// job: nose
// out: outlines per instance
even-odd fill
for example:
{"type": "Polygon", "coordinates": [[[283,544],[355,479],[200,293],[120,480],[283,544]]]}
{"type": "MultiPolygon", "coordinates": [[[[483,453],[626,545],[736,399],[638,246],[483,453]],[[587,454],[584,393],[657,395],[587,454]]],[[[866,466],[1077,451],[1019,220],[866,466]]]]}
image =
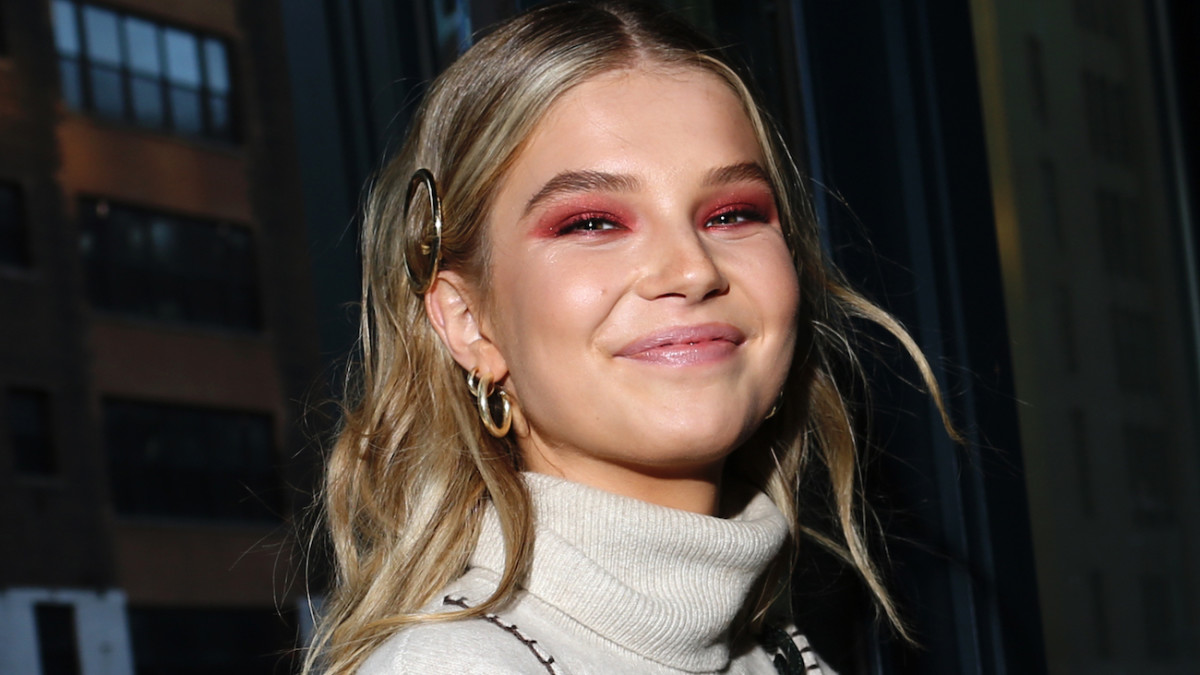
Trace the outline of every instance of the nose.
{"type": "Polygon", "coordinates": [[[642,274],[638,281],[638,293],[647,300],[673,296],[695,301],[724,294],[728,289],[729,283],[713,253],[710,242],[706,241],[704,233],[689,224],[681,224],[676,226],[656,228],[656,234],[648,238],[642,254],[644,261],[642,274]]]}

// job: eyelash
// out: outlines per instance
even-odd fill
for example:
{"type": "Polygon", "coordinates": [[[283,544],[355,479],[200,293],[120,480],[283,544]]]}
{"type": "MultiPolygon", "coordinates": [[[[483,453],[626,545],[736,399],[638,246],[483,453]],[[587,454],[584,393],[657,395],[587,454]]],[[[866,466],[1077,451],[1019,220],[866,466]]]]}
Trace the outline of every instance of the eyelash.
{"type": "Polygon", "coordinates": [[[711,227],[732,227],[748,223],[762,223],[767,222],[768,216],[757,208],[748,206],[738,205],[716,213],[709,217],[706,222],[706,226],[711,227]],[[728,223],[713,223],[719,219],[732,217],[739,218],[738,222],[728,223]]]}
{"type": "Polygon", "coordinates": [[[556,235],[561,236],[576,233],[593,233],[618,229],[618,225],[613,217],[597,214],[584,214],[572,219],[557,229],[556,235]],[[605,227],[595,227],[595,225],[605,225],[605,227]]]}
{"type": "MultiPolygon", "coordinates": [[[[749,206],[737,205],[715,213],[705,221],[705,227],[734,227],[748,223],[766,223],[769,217],[759,209],[749,206]],[[713,222],[719,219],[737,218],[737,222],[713,222]]],[[[577,233],[589,234],[620,229],[621,225],[611,216],[600,214],[583,214],[570,220],[558,228],[555,233],[557,237],[577,233]]]]}

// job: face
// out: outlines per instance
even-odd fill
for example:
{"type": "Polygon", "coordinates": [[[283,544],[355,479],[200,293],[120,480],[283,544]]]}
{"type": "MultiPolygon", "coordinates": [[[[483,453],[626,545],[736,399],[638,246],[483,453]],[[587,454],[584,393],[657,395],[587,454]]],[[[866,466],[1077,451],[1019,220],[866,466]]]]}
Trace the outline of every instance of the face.
{"type": "Polygon", "coordinates": [[[799,288],[755,135],[737,97],[719,77],[699,70],[635,69],[604,74],[572,89],[547,112],[501,185],[489,216],[490,280],[476,313],[481,335],[495,351],[496,374],[524,418],[517,439],[527,467],[610,488],[623,475],[718,476],[724,458],[751,434],[775,403],[789,368],[795,342],[799,288]]]}

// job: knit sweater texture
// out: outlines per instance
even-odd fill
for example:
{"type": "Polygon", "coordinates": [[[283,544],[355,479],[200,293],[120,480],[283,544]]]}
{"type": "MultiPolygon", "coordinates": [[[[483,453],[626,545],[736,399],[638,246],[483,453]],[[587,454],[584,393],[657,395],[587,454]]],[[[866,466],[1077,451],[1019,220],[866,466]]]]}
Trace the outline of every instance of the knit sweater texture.
{"type": "MultiPolygon", "coordinates": [[[[679,675],[685,673],[719,673],[733,675],[777,675],[771,655],[754,639],[731,645],[731,626],[739,617],[754,585],[781,548],[787,535],[787,521],[766,495],[759,493],[743,498],[729,517],[719,518],[659,506],[549,476],[526,473],[535,513],[535,546],[529,578],[515,601],[487,618],[421,624],[403,629],[378,648],[360,668],[360,675],[457,674],[612,674],[679,675]]],[[[479,605],[495,591],[504,566],[504,545],[497,515],[490,509],[485,515],[479,542],[465,574],[438,595],[428,612],[446,612],[479,605]]],[[[803,657],[802,673],[833,675],[821,667],[803,637],[786,626],[803,657]]]]}

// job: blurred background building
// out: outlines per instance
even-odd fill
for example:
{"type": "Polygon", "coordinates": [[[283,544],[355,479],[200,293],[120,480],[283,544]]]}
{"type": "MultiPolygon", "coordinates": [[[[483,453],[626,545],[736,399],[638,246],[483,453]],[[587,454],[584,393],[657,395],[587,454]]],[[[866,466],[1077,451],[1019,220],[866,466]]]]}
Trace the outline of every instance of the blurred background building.
{"type": "MultiPolygon", "coordinates": [[[[1196,226],[1200,5],[1189,0],[678,0],[669,4],[729,46],[752,70],[811,184],[830,252],[851,278],[903,319],[936,362],[969,447],[951,445],[899,356],[883,347],[873,361],[878,451],[865,472],[867,490],[886,536],[891,580],[922,645],[914,649],[879,629],[863,592],[837,564],[814,554],[795,579],[798,615],[820,649],[844,674],[1089,673],[1200,673],[1200,456],[1196,426],[1200,316],[1196,226]]],[[[353,342],[357,268],[354,218],[362,185],[400,136],[423,88],[482,28],[532,3],[500,0],[0,0],[0,673],[270,673],[295,667],[287,653],[305,633],[304,571],[288,540],[300,522],[326,421],[304,422],[336,388],[326,383],[353,342]]]]}
{"type": "Polygon", "coordinates": [[[319,366],[307,244],[300,201],[285,50],[278,4],[204,0],[103,2],[0,1],[0,421],[0,673],[270,673],[282,652],[294,645],[300,595],[287,541],[295,505],[307,503],[305,468],[293,460],[305,444],[298,419],[319,366]]]}

